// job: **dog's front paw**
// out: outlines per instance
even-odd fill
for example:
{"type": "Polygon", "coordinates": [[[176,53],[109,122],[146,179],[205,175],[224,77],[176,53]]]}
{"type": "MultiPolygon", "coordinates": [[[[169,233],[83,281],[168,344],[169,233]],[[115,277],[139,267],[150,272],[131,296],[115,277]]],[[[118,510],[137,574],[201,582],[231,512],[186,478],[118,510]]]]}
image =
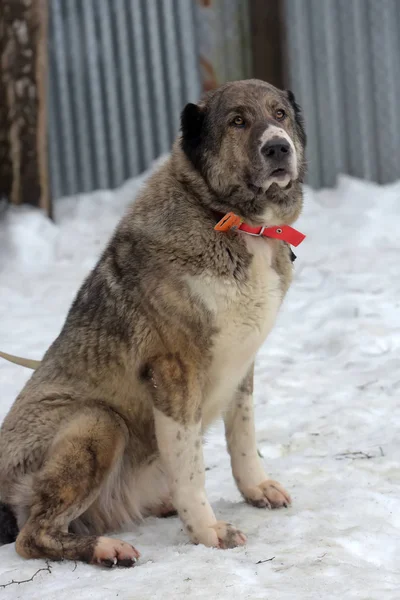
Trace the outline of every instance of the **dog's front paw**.
{"type": "Polygon", "coordinates": [[[232,548],[245,545],[247,539],[245,535],[231,524],[222,521],[218,521],[212,528],[214,529],[217,535],[218,539],[218,547],[225,549],[232,548]]]}
{"type": "Polygon", "coordinates": [[[200,543],[210,547],[217,547],[223,549],[233,548],[239,546],[243,546],[247,540],[245,535],[231,524],[223,521],[217,521],[214,525],[207,527],[207,528],[196,533],[191,532],[191,538],[194,543],[200,543]]]}
{"type": "Polygon", "coordinates": [[[261,508],[269,508],[269,509],[282,507],[286,507],[291,504],[291,500],[290,496],[282,486],[277,482],[273,480],[267,480],[254,487],[248,488],[243,491],[243,495],[246,501],[254,506],[261,508]]]}

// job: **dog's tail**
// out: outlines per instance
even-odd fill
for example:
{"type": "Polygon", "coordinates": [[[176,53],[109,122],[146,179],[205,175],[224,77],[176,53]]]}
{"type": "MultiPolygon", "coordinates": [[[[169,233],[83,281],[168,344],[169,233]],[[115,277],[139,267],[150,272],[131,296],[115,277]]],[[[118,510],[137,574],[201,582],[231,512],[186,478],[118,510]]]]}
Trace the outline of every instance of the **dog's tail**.
{"type": "Polygon", "coordinates": [[[0,501],[0,546],[6,544],[13,543],[16,539],[19,532],[16,518],[10,506],[5,504],[0,501]]]}
{"type": "Polygon", "coordinates": [[[40,361],[19,357],[0,351],[0,357],[8,361],[27,368],[34,370],[36,370],[39,366],[41,364],[40,361]]]}

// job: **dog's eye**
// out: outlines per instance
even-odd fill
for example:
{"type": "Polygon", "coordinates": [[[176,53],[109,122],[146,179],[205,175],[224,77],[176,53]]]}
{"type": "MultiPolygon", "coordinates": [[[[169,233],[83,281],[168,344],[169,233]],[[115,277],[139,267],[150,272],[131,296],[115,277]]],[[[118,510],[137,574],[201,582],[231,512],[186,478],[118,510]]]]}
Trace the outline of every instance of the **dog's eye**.
{"type": "Polygon", "coordinates": [[[244,127],[245,123],[244,119],[242,117],[238,116],[237,116],[233,119],[232,123],[234,126],[239,127],[244,127]]]}
{"type": "Polygon", "coordinates": [[[283,109],[279,109],[275,112],[275,116],[276,120],[281,121],[286,117],[286,113],[283,109]]]}

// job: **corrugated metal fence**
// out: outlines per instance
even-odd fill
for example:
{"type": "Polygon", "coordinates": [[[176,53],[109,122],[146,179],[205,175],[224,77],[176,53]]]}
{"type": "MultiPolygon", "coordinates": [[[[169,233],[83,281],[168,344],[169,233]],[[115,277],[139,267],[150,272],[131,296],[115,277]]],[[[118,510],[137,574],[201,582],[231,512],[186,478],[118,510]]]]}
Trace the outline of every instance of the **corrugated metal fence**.
{"type": "MultiPolygon", "coordinates": [[[[184,104],[199,97],[202,86],[206,89],[232,79],[251,76],[249,0],[76,0],[49,0],[50,11],[49,142],[50,172],[53,197],[115,186],[144,170],[159,155],[168,151],[179,127],[179,115],[184,104]]],[[[309,182],[316,187],[334,185],[339,172],[387,183],[400,177],[400,0],[282,0],[286,32],[288,87],[292,88],[304,109],[309,141],[309,182]]]]}
{"type": "Polygon", "coordinates": [[[287,32],[289,83],[304,109],[309,138],[309,180],[314,187],[334,185],[338,172],[385,183],[400,178],[400,0],[285,0],[285,17],[287,32]]]}
{"type": "Polygon", "coordinates": [[[112,188],[142,171],[159,155],[168,151],[179,127],[179,115],[184,104],[189,101],[196,101],[200,94],[200,82],[195,23],[195,6],[191,0],[50,0],[50,40],[49,111],[49,165],[53,198],[100,188],[112,188]]]}

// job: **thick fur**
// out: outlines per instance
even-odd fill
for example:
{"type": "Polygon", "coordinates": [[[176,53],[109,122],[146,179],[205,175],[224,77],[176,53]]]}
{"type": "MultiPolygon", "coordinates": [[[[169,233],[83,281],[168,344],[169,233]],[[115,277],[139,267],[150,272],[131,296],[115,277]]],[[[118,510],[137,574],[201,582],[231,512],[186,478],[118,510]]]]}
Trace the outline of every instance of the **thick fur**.
{"type": "Polygon", "coordinates": [[[103,564],[133,566],[139,553],[126,543],[101,537],[105,532],[119,530],[148,514],[164,515],[176,509],[192,541],[210,546],[231,547],[245,543],[245,536],[232,525],[217,520],[204,492],[204,467],[201,443],[204,431],[219,415],[224,418],[234,477],[245,499],[256,506],[283,507],[291,501],[283,487],[267,478],[257,454],[252,405],[253,362],[257,351],[270,330],[292,277],[291,250],[283,241],[255,238],[235,232],[219,233],[213,230],[220,212],[234,211],[250,223],[267,225],[292,224],[301,212],[305,137],[299,111],[292,94],[281,91],[259,80],[230,83],[207,95],[200,104],[186,107],[182,116],[182,134],[165,164],[152,176],[117,229],[105,251],[77,294],[62,330],[8,413],[0,432],[0,497],[11,508],[18,522],[17,550],[23,557],[65,558],[103,564]],[[281,174],[275,175],[276,164],[263,154],[262,143],[275,138],[287,140],[293,156],[280,160],[281,174]]]}

